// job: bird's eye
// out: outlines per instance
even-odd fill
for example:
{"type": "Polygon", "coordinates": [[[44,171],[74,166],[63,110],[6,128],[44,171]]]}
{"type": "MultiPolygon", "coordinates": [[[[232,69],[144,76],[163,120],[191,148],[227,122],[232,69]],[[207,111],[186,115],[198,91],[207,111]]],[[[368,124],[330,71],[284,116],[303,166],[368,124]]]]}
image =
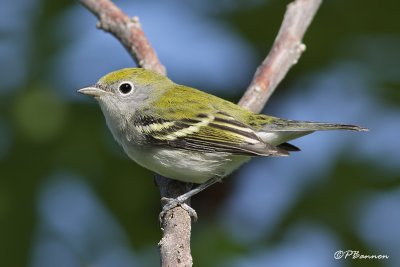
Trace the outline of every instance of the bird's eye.
{"type": "Polygon", "coordinates": [[[129,82],[124,82],[119,85],[119,91],[123,94],[125,95],[130,93],[131,92],[133,88],[133,84],[129,82]]]}

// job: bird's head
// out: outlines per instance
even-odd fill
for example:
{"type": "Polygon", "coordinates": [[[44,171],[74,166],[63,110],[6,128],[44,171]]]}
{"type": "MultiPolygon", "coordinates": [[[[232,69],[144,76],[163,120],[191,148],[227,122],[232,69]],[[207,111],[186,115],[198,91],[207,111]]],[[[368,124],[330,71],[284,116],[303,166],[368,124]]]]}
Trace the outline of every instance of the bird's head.
{"type": "Polygon", "coordinates": [[[118,113],[122,115],[130,115],[126,113],[132,113],[150,98],[157,97],[167,88],[173,83],[166,77],[153,71],[148,70],[141,68],[125,68],[107,74],[98,80],[96,84],[78,90],[78,92],[87,95],[94,97],[100,104],[104,113],[118,113]]]}

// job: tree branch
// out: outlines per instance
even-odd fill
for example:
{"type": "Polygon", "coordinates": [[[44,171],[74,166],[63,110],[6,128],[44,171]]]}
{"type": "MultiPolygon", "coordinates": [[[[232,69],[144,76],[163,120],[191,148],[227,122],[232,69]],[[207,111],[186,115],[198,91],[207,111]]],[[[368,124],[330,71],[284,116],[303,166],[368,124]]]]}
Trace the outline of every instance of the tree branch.
{"type": "MultiPolygon", "coordinates": [[[[163,233],[163,237],[158,244],[160,250],[160,254],[162,266],[193,266],[190,246],[191,226],[191,218],[186,210],[178,206],[167,212],[167,213],[162,219],[161,225],[163,233]]],[[[160,191],[160,197],[175,198],[187,192],[192,187],[185,183],[170,179],[164,177],[156,174],[155,179],[160,191]]],[[[185,203],[190,205],[190,199],[185,203]]]]}
{"type": "MultiPolygon", "coordinates": [[[[260,112],[277,86],[289,70],[298,60],[305,48],[301,41],[305,32],[319,7],[322,0],[296,0],[288,5],[281,27],[269,54],[257,70],[250,85],[239,102],[240,105],[254,112],[260,112]]],[[[160,62],[154,50],[151,46],[144,33],[137,17],[131,19],[109,0],[81,0],[79,1],[99,19],[98,27],[115,36],[123,45],[138,65],[144,68],[153,70],[165,75],[166,71],[164,67],[160,62]]],[[[159,243],[162,266],[192,266],[192,258],[190,252],[191,219],[186,211],[179,206],[167,212],[163,219],[162,224],[163,237],[159,243]]],[[[173,198],[187,191],[186,184],[156,175],[155,180],[159,188],[162,197],[173,198]]]]}
{"type": "Polygon", "coordinates": [[[296,0],[288,5],[282,24],[274,43],[268,55],[258,68],[251,83],[238,104],[252,111],[257,113],[261,111],[272,94],[278,85],[285,76],[290,68],[297,63],[301,55],[305,50],[305,46],[302,42],[303,37],[318,9],[323,0],[296,0]]]}
{"type": "Polygon", "coordinates": [[[130,18],[125,14],[114,4],[108,0],[80,0],[81,3],[96,16],[99,20],[97,27],[115,36],[127,50],[138,65],[144,68],[153,70],[157,72],[165,75],[166,73],[165,67],[161,64],[154,50],[145,35],[141,27],[138,17],[130,18]]]}

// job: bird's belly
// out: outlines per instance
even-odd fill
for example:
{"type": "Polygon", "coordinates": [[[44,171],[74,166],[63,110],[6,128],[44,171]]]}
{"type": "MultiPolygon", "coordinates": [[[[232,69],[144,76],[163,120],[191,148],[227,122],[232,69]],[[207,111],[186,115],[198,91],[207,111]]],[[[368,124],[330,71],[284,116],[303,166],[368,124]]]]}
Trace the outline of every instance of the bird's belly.
{"type": "Polygon", "coordinates": [[[224,177],[233,171],[250,158],[246,156],[238,156],[227,153],[205,153],[181,150],[176,149],[158,148],[158,149],[142,147],[131,147],[130,149],[126,149],[127,154],[135,161],[139,164],[157,173],[166,177],[185,182],[196,183],[202,183],[213,177],[224,177]]]}

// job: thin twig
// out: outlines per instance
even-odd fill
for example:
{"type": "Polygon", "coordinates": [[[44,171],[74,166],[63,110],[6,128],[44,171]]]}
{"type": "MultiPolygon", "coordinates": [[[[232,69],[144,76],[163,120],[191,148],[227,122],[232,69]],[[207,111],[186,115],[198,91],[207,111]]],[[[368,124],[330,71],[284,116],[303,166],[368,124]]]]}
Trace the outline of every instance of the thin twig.
{"type": "Polygon", "coordinates": [[[305,46],[302,42],[303,37],[318,9],[322,1],[320,0],[296,0],[288,5],[282,24],[274,43],[268,55],[258,68],[251,83],[238,104],[256,113],[260,112],[278,85],[285,76],[290,68],[297,63],[301,55],[305,50],[305,46]]]}
{"type": "MultiPolygon", "coordinates": [[[[282,24],[270,53],[258,68],[252,82],[238,104],[258,113],[263,107],[279,83],[285,76],[288,71],[298,60],[305,48],[301,41],[305,32],[319,7],[322,0],[297,0],[289,4],[282,24]]],[[[131,19],[109,0],[81,0],[79,1],[99,19],[98,27],[114,35],[124,46],[139,66],[156,71],[165,75],[166,71],[164,67],[160,62],[154,50],[145,36],[137,17],[131,19]]],[[[162,266],[192,266],[192,258],[190,252],[190,242],[191,220],[187,212],[179,206],[166,213],[162,222],[163,237],[159,243],[162,266]]],[[[187,190],[186,185],[157,175],[155,179],[162,197],[175,197],[187,190]]]]}
{"type": "Polygon", "coordinates": [[[166,73],[165,67],[161,64],[154,50],[145,35],[141,27],[138,17],[130,18],[125,14],[114,4],[108,0],[80,0],[81,3],[96,16],[99,20],[97,27],[115,36],[127,50],[137,64],[144,68],[153,70],[165,75],[166,73]]]}

